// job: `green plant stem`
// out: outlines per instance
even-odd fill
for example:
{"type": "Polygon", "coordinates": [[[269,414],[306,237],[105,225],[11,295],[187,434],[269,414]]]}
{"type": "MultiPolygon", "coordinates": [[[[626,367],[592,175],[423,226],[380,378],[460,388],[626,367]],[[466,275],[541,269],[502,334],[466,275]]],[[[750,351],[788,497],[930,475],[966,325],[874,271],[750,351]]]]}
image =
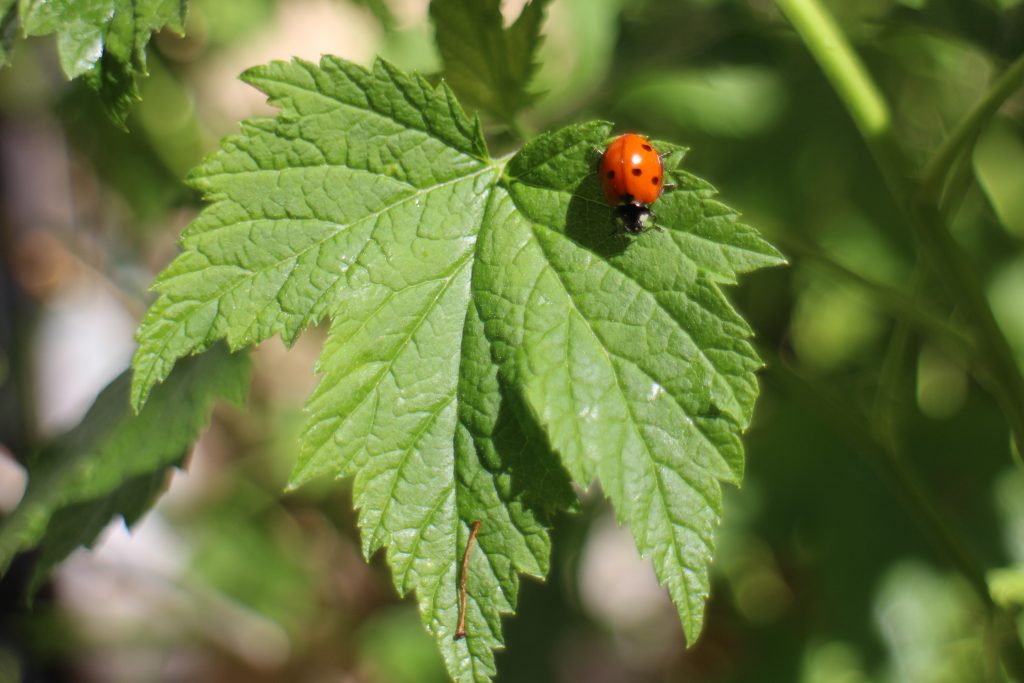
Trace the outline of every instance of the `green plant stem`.
{"type": "Polygon", "coordinates": [[[974,180],[971,154],[964,153],[958,156],[950,168],[938,204],[943,223],[950,226],[953,220],[974,180]]]}
{"type": "Polygon", "coordinates": [[[800,35],[851,114],[862,135],[870,140],[886,136],[891,128],[891,116],[889,107],[834,20],[820,5],[817,0],[777,0],[778,5],[800,35]]]}
{"type": "MultiPolygon", "coordinates": [[[[912,349],[911,318],[904,317],[896,320],[880,373],[872,414],[872,424],[880,441],[895,449],[898,443],[897,412],[902,413],[903,402],[899,401],[900,380],[909,361],[912,349]]],[[[911,302],[920,294],[926,274],[919,264],[915,264],[910,286],[911,302]]]]}
{"type": "Polygon", "coordinates": [[[938,272],[948,278],[949,287],[957,299],[964,317],[974,332],[982,366],[986,371],[979,373],[979,379],[996,400],[1007,419],[1018,451],[1024,446],[1024,384],[1016,358],[993,314],[981,283],[964,255],[943,222],[938,208],[928,205],[918,205],[912,208],[912,224],[927,254],[938,272]]]}
{"type": "Polygon", "coordinates": [[[921,181],[921,192],[924,197],[934,201],[940,194],[953,164],[963,154],[968,154],[984,127],[1009,97],[1024,84],[1024,55],[1021,55],[993,82],[989,90],[962,121],[955,128],[926,166],[921,181]]]}

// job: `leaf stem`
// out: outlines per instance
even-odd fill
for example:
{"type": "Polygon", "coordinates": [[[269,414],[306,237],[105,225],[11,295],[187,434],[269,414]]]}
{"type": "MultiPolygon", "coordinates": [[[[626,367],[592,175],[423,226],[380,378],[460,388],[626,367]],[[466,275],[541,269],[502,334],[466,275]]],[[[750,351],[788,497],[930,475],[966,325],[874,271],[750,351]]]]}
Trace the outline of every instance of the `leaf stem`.
{"type": "Polygon", "coordinates": [[[834,20],[816,0],[777,0],[779,6],[795,28],[846,106],[864,137],[872,140],[887,136],[891,126],[891,116],[889,107],[834,20]]]}

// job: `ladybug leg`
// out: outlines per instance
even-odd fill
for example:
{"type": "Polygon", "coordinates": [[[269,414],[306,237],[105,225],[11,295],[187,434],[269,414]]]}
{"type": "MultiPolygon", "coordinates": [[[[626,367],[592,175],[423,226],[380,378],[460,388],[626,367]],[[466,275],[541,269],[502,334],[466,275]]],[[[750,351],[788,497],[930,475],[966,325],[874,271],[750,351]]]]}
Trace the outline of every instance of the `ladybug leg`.
{"type": "Polygon", "coordinates": [[[662,182],[663,180],[662,191],[673,190],[677,188],[677,183],[673,182],[668,182],[672,180],[673,170],[669,168],[665,168],[663,163],[663,175],[662,182]]]}
{"type": "Polygon", "coordinates": [[[645,226],[644,231],[649,230],[653,228],[659,232],[664,232],[664,228],[653,221],[657,220],[657,215],[653,211],[649,211],[648,215],[651,220],[650,227],[645,226]]]}
{"type": "MultiPolygon", "coordinates": [[[[662,185],[661,192],[669,191],[677,189],[678,185],[673,182],[666,182],[662,185]]],[[[666,181],[670,179],[669,173],[664,173],[663,171],[664,175],[663,181],[666,181]]]]}
{"type": "Polygon", "coordinates": [[[677,150],[670,150],[668,151],[659,153],[657,157],[663,161],[677,152],[677,150]]]}
{"type": "MultiPolygon", "coordinates": [[[[667,183],[662,186],[662,191],[668,191],[673,190],[677,188],[677,184],[673,183],[667,183]]],[[[673,154],[677,150],[670,150],[670,151],[659,153],[659,159],[663,160],[667,157],[673,154]]],[[[667,180],[667,173],[666,178],[667,180]]],[[[664,161],[663,164],[664,167],[664,161]]]]}

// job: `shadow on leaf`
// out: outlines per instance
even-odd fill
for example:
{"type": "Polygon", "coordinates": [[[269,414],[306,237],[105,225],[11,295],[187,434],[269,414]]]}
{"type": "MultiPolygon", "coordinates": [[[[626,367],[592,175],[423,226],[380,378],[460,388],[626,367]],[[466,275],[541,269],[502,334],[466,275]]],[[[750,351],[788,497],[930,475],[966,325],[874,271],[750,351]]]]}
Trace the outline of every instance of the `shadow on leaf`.
{"type": "Polygon", "coordinates": [[[591,174],[584,177],[580,183],[574,188],[566,216],[565,234],[582,247],[605,259],[619,255],[631,244],[631,238],[625,234],[614,218],[614,212],[604,201],[596,174],[591,174]]]}

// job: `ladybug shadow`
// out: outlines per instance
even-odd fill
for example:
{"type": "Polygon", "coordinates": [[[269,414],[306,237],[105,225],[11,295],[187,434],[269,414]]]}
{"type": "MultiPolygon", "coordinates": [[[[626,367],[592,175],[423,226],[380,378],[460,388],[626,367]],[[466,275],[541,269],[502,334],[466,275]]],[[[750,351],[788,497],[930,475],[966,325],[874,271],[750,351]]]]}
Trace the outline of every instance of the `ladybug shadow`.
{"type": "Polygon", "coordinates": [[[607,258],[621,254],[630,244],[632,239],[623,229],[616,219],[613,208],[606,203],[596,174],[589,174],[573,190],[566,215],[565,234],[577,244],[603,258],[607,258]]]}

